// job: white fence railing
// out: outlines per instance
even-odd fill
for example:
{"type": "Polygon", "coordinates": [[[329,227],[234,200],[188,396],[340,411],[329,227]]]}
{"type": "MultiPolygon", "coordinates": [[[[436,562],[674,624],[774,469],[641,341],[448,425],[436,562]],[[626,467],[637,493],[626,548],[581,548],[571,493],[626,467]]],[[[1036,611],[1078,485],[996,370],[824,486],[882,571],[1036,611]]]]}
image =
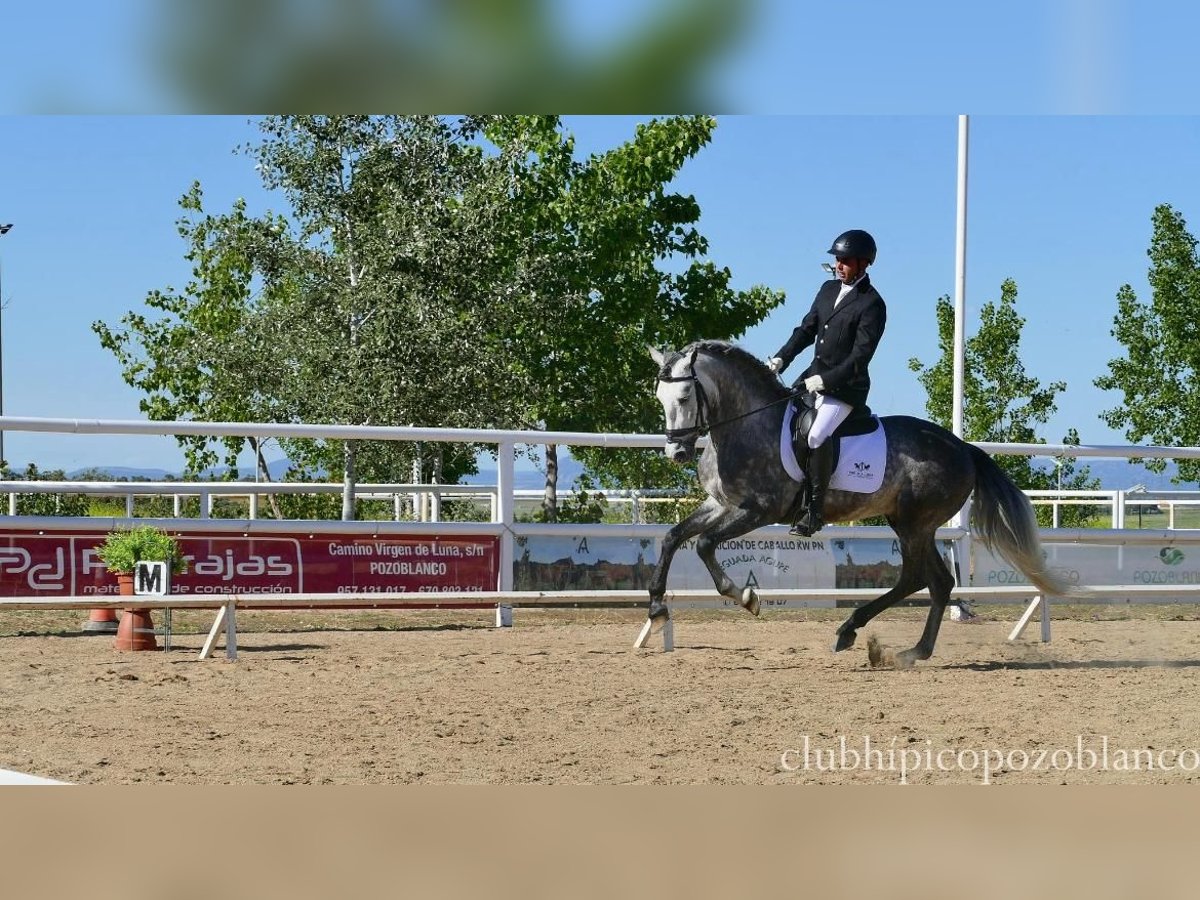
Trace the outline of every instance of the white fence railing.
{"type": "MultiPolygon", "coordinates": [[[[497,481],[495,486],[363,485],[364,490],[380,486],[388,496],[425,495],[453,490],[465,496],[487,495],[491,499],[491,519],[499,538],[500,590],[512,589],[516,490],[514,484],[516,445],[540,445],[661,448],[665,439],[662,435],[472,429],[292,424],[286,423],[157,422],[147,421],[39,418],[0,416],[0,432],[48,432],[68,434],[238,436],[260,438],[301,438],[347,440],[391,440],[495,445],[497,457],[497,481]]],[[[986,453],[1060,458],[1065,457],[1151,458],[1200,459],[1200,448],[1140,447],[1091,445],[978,443],[986,453]]],[[[1129,492],[1110,492],[1113,511],[1113,531],[1073,530],[1070,537],[1060,528],[1044,538],[1086,543],[1125,543],[1136,533],[1125,529],[1125,508],[1129,492]]],[[[237,483],[205,483],[208,499],[222,492],[247,494],[250,486],[237,483]]],[[[127,497],[142,490],[134,483],[110,483],[105,489],[127,497]]],[[[1155,532],[1155,540],[1181,542],[1179,533],[1155,532]]],[[[312,491],[317,485],[273,485],[281,490],[312,491]]],[[[622,530],[652,526],[603,526],[622,530]]],[[[970,538],[958,530],[949,539],[970,538]]],[[[319,489],[341,491],[340,485],[328,485],[319,489]]],[[[177,483],[161,483],[177,493],[177,483]]],[[[261,493],[262,484],[253,486],[253,491],[261,493]]],[[[835,538],[834,530],[829,528],[827,537],[835,538]]],[[[23,486],[31,489],[34,483],[24,482],[23,486]]]]}
{"type": "MultiPolygon", "coordinates": [[[[0,495],[7,495],[6,515],[18,515],[18,496],[42,494],[60,494],[121,498],[127,517],[134,517],[136,497],[171,497],[173,517],[180,518],[187,498],[198,498],[199,519],[212,518],[214,498],[245,499],[249,519],[260,518],[262,497],[285,495],[342,495],[343,487],[339,483],[223,481],[47,481],[0,480],[0,495]]],[[[1052,507],[1052,528],[1059,528],[1062,506],[1106,507],[1112,529],[1161,525],[1171,531],[1189,526],[1178,525],[1179,511],[1200,508],[1200,491],[1176,491],[1099,490],[1087,491],[1051,490],[1025,490],[1034,505],[1052,507]]],[[[355,486],[355,499],[390,502],[392,521],[442,522],[442,504],[448,500],[466,500],[481,503],[490,521],[496,521],[499,496],[497,486],[482,484],[362,483],[355,486]]],[[[673,502],[687,495],[683,490],[614,490],[596,489],[595,495],[611,505],[627,505],[631,524],[640,524],[645,505],[673,502]]],[[[514,509],[539,507],[545,494],[539,489],[513,489],[514,509]]],[[[1200,514],[1190,521],[1200,522],[1200,514]]]]}
{"type": "MultiPolygon", "coordinates": [[[[213,503],[216,498],[246,500],[248,518],[260,518],[262,498],[285,495],[341,495],[344,489],[340,483],[224,481],[104,481],[0,480],[0,495],[7,495],[7,503],[2,506],[10,517],[18,515],[18,498],[23,495],[54,494],[118,498],[124,503],[126,517],[134,518],[136,497],[163,497],[172,499],[172,517],[183,516],[185,500],[197,498],[199,519],[210,519],[213,515],[213,503]]],[[[443,503],[448,500],[464,500],[478,503],[492,521],[496,520],[498,489],[495,485],[477,484],[378,483],[359,483],[354,490],[355,499],[390,502],[392,521],[441,522],[443,503]]],[[[635,490],[598,490],[596,494],[610,504],[628,506],[632,525],[640,523],[642,510],[649,504],[672,502],[687,495],[682,490],[635,490]]],[[[532,489],[513,489],[515,508],[534,509],[540,507],[545,492],[532,489]]]]}

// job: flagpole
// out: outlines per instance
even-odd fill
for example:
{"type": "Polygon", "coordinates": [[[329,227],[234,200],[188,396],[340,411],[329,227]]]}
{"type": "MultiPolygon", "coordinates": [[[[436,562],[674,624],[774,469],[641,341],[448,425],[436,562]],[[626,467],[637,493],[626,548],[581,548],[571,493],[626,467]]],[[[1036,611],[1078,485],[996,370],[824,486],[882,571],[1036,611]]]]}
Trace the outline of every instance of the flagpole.
{"type": "Polygon", "coordinates": [[[964,413],[963,406],[965,351],[966,243],[968,115],[959,115],[958,120],[958,160],[955,283],[954,337],[953,348],[953,393],[952,432],[961,439],[964,434],[964,413]]]}
{"type": "MultiPolygon", "coordinates": [[[[959,115],[958,120],[958,147],[955,288],[952,406],[952,432],[961,439],[964,434],[965,315],[966,273],[966,241],[968,142],[968,115],[959,115]]],[[[970,583],[973,568],[971,563],[972,553],[970,532],[955,542],[955,576],[958,584],[970,583]]],[[[965,528],[970,518],[970,497],[951,521],[956,528],[965,528]]]]}

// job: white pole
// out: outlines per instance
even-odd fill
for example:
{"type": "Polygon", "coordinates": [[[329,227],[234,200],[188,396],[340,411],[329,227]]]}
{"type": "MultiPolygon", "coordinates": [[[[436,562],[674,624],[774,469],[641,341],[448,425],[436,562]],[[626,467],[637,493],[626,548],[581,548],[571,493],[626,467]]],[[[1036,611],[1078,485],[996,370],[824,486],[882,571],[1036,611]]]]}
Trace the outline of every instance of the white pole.
{"type": "Polygon", "coordinates": [[[497,501],[495,508],[494,520],[500,523],[504,526],[500,536],[499,559],[499,591],[513,591],[513,569],[514,557],[513,526],[515,518],[514,492],[515,470],[515,444],[510,441],[500,441],[497,446],[497,501]]]}
{"type": "MultiPolygon", "coordinates": [[[[963,410],[965,347],[966,224],[967,203],[968,115],[959,115],[958,120],[958,146],[955,287],[954,337],[953,344],[952,425],[952,432],[961,439],[964,433],[963,410]]],[[[973,569],[971,564],[972,552],[969,534],[960,540],[960,557],[964,562],[966,570],[961,576],[969,583],[969,574],[973,569]]],[[[954,526],[962,528],[969,517],[969,500],[951,521],[954,526]]]]}
{"type": "MultiPolygon", "coordinates": [[[[421,445],[419,442],[414,445],[414,456],[412,462],[412,483],[417,484],[421,482],[421,474],[422,468],[420,455],[421,451],[421,445]]],[[[420,492],[414,491],[411,496],[414,519],[416,521],[423,522],[424,518],[423,511],[421,507],[422,496],[420,492]]]]}
{"type": "Polygon", "coordinates": [[[967,183],[968,155],[968,115],[959,115],[958,120],[958,159],[955,288],[955,304],[953,362],[953,395],[952,432],[959,437],[963,437],[963,403],[964,381],[965,327],[967,183]]]}

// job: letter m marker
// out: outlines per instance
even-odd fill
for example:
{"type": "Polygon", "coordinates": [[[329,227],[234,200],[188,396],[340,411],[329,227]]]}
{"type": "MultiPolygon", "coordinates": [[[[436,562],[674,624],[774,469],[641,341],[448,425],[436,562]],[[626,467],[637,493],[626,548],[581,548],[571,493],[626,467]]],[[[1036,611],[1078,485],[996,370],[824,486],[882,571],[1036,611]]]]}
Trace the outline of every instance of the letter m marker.
{"type": "Polygon", "coordinates": [[[149,595],[160,596],[165,595],[169,592],[170,576],[168,565],[165,561],[139,561],[135,564],[134,579],[134,594],[139,595],[149,595]]]}

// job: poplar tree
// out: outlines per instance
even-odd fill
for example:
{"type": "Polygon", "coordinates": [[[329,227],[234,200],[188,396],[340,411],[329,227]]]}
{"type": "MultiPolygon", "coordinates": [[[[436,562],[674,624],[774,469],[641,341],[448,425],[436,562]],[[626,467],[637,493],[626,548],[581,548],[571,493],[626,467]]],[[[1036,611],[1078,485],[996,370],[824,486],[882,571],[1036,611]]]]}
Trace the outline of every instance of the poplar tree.
{"type": "MultiPolygon", "coordinates": [[[[999,301],[985,303],[980,312],[980,324],[976,333],[964,339],[963,415],[963,439],[973,442],[1023,443],[1047,443],[1037,432],[1056,410],[1056,396],[1067,387],[1062,380],[1044,386],[1026,371],[1020,352],[1020,338],[1025,321],[1016,310],[1018,290],[1015,280],[1007,279],[1002,283],[999,301]]],[[[929,367],[914,357],[907,363],[927,392],[926,412],[931,420],[947,428],[951,427],[953,395],[954,308],[949,296],[942,296],[935,302],[940,357],[929,367]]],[[[1077,470],[1073,457],[1059,457],[1049,471],[1034,465],[1030,457],[1004,455],[995,459],[1021,489],[1091,490],[1100,488],[1086,467],[1077,470]]],[[[1094,512],[1088,507],[1066,506],[1060,511],[1060,526],[1084,525],[1094,512]]],[[[1078,432],[1072,428],[1060,443],[1079,444],[1078,432]]],[[[1048,525],[1052,514],[1049,509],[1038,507],[1039,521],[1048,525]]]]}
{"type": "MultiPolygon", "coordinates": [[[[1123,430],[1130,442],[1172,446],[1194,446],[1200,443],[1200,260],[1197,256],[1197,241],[1188,230],[1183,215],[1166,203],[1156,207],[1152,216],[1152,239],[1148,250],[1150,301],[1142,302],[1128,283],[1118,290],[1112,334],[1125,348],[1126,354],[1108,361],[1108,374],[1095,378],[1096,387],[1123,392],[1124,403],[1101,414],[1108,426],[1123,430]]],[[[1200,460],[1180,459],[1175,483],[1200,481],[1200,460]]],[[[1155,472],[1165,471],[1166,459],[1132,460],[1155,472]]]]}

